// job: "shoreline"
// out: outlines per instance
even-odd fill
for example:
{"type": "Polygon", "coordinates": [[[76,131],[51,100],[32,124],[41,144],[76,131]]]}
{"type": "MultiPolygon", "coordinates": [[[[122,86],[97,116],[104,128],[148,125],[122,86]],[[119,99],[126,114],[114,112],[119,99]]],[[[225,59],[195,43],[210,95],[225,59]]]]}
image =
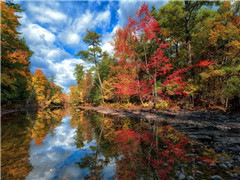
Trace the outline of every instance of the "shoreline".
{"type": "MultiPolygon", "coordinates": [[[[152,120],[157,121],[168,122],[173,127],[182,133],[186,135],[192,139],[205,145],[209,148],[213,148],[216,153],[220,153],[225,152],[233,156],[240,156],[240,118],[240,114],[234,113],[226,113],[216,112],[200,111],[180,110],[176,111],[168,110],[164,110],[157,112],[152,110],[142,109],[120,109],[108,107],[96,106],[98,107],[86,106],[77,106],[76,109],[93,110],[99,113],[121,117],[138,118],[142,118],[150,121],[152,120]]],[[[239,158],[239,164],[240,162],[240,157],[239,158]]]]}
{"type": "MultiPolygon", "coordinates": [[[[213,148],[217,153],[225,152],[231,155],[236,156],[234,155],[240,156],[240,114],[238,113],[234,113],[212,112],[200,110],[188,110],[182,109],[174,111],[172,110],[167,110],[155,111],[150,109],[144,108],[126,109],[122,109],[110,107],[98,106],[75,106],[74,109],[91,110],[96,111],[96,112],[112,116],[125,117],[133,118],[144,119],[148,121],[154,121],[165,122],[169,123],[172,127],[194,140],[204,144],[209,148],[213,148]]],[[[1,116],[22,111],[35,110],[41,109],[43,107],[30,106],[32,107],[25,107],[17,109],[1,110],[1,116]]],[[[48,108],[60,107],[62,106],[52,106],[48,108]]],[[[239,164],[240,162],[240,157],[239,158],[239,164]]]]}
{"type": "MultiPolygon", "coordinates": [[[[40,106],[25,106],[25,107],[14,109],[1,109],[1,113],[0,116],[8,114],[13,113],[24,111],[33,111],[38,110],[44,108],[40,106]]],[[[65,106],[50,106],[47,108],[60,108],[65,106]]]]}

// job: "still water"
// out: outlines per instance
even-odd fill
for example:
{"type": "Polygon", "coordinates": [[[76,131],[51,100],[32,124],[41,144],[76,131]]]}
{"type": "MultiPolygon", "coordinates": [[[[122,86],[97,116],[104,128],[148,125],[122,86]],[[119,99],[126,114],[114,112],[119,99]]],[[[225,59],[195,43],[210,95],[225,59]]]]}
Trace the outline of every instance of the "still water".
{"type": "Polygon", "coordinates": [[[59,109],[52,110],[48,109],[35,112],[25,112],[6,115],[2,117],[1,172],[2,179],[11,180],[17,179],[40,180],[57,179],[64,180],[87,179],[178,179],[181,174],[185,176],[192,176],[196,179],[207,179],[213,175],[217,174],[223,177],[229,177],[225,171],[216,167],[210,168],[216,162],[217,156],[213,151],[194,141],[179,132],[173,128],[167,123],[153,122],[148,122],[144,119],[120,118],[108,116],[90,111],[83,111],[76,109],[69,109],[65,110],[59,109]]]}

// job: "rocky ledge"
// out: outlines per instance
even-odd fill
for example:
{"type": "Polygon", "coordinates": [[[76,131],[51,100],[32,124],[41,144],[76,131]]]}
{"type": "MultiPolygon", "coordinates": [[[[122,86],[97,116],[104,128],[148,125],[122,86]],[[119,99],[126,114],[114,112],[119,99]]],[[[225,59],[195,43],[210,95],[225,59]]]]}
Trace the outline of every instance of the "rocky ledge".
{"type": "Polygon", "coordinates": [[[176,129],[195,140],[204,144],[208,147],[212,147],[217,153],[227,152],[226,153],[232,156],[240,156],[240,114],[222,113],[218,112],[196,111],[182,110],[178,111],[174,111],[168,110],[158,111],[142,109],[119,109],[104,107],[90,107],[82,106],[78,108],[85,109],[94,110],[100,113],[113,115],[123,117],[141,118],[149,120],[166,121],[172,125],[176,129]]]}

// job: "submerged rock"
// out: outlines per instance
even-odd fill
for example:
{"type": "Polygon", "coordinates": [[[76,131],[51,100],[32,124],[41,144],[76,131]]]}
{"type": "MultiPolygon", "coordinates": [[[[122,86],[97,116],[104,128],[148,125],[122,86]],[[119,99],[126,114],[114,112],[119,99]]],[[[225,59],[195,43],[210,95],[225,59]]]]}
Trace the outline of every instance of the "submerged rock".
{"type": "Polygon", "coordinates": [[[184,174],[180,174],[178,177],[179,180],[185,180],[185,176],[186,177],[184,174]]]}
{"type": "Polygon", "coordinates": [[[191,176],[189,176],[188,175],[187,180],[195,180],[195,178],[191,176]]]}
{"type": "Polygon", "coordinates": [[[218,167],[214,164],[210,164],[210,167],[214,169],[218,167]]]}
{"type": "Polygon", "coordinates": [[[237,175],[230,173],[229,176],[234,179],[237,179],[239,177],[237,175]]]}
{"type": "Polygon", "coordinates": [[[203,172],[199,171],[196,171],[196,175],[198,176],[203,175],[203,172]]]}
{"type": "Polygon", "coordinates": [[[213,147],[216,153],[221,153],[222,151],[222,149],[220,147],[216,146],[213,147]]]}
{"type": "Polygon", "coordinates": [[[229,168],[224,164],[220,164],[219,167],[220,167],[227,170],[229,168]]]}
{"type": "Polygon", "coordinates": [[[213,175],[215,176],[211,176],[211,180],[222,180],[222,178],[218,175],[213,175]]]}

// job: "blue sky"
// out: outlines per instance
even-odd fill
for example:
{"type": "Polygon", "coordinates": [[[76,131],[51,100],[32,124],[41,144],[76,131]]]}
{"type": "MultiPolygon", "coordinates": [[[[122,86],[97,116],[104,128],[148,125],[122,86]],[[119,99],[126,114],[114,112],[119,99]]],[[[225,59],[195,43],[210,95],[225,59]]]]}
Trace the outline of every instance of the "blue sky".
{"type": "MultiPolygon", "coordinates": [[[[31,72],[34,73],[37,68],[42,69],[48,78],[52,75],[56,77],[55,83],[63,87],[65,92],[69,92],[68,87],[76,83],[74,75],[74,69],[77,64],[83,64],[87,69],[90,65],[83,61],[78,57],[73,56],[80,50],[87,50],[87,45],[82,41],[86,33],[86,29],[95,30],[102,35],[102,43],[101,48],[113,55],[112,47],[110,42],[117,29],[126,25],[129,16],[133,17],[136,11],[144,1],[131,1],[127,0],[117,1],[15,1],[13,2],[21,4],[25,11],[19,14],[21,26],[18,30],[25,39],[27,44],[34,53],[30,60],[31,62],[31,72]]],[[[168,2],[164,1],[155,1],[145,1],[145,3],[149,4],[149,9],[153,6],[157,8],[168,2]]]]}

